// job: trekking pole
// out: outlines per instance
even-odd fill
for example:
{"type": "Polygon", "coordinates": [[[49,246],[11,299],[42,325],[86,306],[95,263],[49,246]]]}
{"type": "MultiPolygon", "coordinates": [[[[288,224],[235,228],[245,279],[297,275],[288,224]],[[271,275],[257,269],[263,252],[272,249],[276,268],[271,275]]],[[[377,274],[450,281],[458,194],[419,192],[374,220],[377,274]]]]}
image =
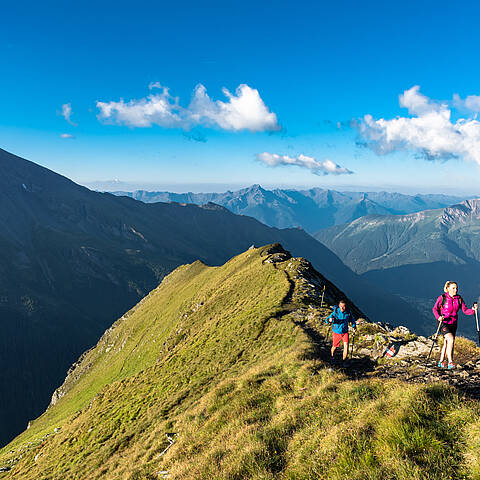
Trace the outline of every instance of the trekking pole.
{"type": "Polygon", "coordinates": [[[428,361],[432,352],[434,346],[437,340],[441,325],[443,324],[441,323],[443,322],[439,321],[438,327],[434,337],[432,341],[432,345],[428,355],[427,357],[427,361],[428,361]]]}
{"type": "MultiPolygon", "coordinates": [[[[328,322],[327,332],[325,338],[326,342],[328,343],[329,338],[330,334],[330,330],[331,328],[333,332],[333,322],[328,322]]],[[[332,336],[332,342],[333,340],[333,334],[332,336]]],[[[326,320],[327,316],[325,319],[322,320],[326,320]]]]}
{"type": "Polygon", "coordinates": [[[352,342],[352,344],[350,354],[350,359],[352,359],[354,346],[355,338],[356,329],[353,329],[352,342]]]}
{"type": "Polygon", "coordinates": [[[323,287],[321,301],[321,307],[323,307],[324,296],[325,290],[325,284],[323,287]]]}
{"type": "MultiPolygon", "coordinates": [[[[478,312],[478,307],[475,311],[476,322],[476,326],[478,338],[478,342],[480,346],[480,331],[479,327],[478,312]]],[[[476,302],[473,304],[478,306],[477,302],[476,302]]]]}

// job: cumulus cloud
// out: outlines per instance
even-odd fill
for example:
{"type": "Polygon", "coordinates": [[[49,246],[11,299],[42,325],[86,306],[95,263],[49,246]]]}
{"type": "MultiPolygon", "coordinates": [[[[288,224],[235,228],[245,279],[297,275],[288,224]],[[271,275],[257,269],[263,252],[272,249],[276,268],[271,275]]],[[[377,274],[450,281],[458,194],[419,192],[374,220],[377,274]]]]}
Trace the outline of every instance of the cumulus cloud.
{"type": "Polygon", "coordinates": [[[225,102],[219,100],[215,101],[211,100],[206,92],[206,88],[202,85],[198,85],[195,89],[194,95],[189,107],[190,116],[193,122],[210,126],[218,126],[223,129],[233,131],[248,130],[253,132],[258,131],[275,131],[280,130],[275,113],[270,112],[268,108],[260,97],[258,90],[252,88],[245,84],[241,84],[236,90],[234,95],[225,88],[222,91],[229,101],[225,102]]]}
{"type": "Polygon", "coordinates": [[[150,127],[154,124],[163,127],[186,127],[183,110],[178,104],[178,100],[171,96],[167,88],[159,86],[154,88],[162,88],[161,92],[157,94],[152,94],[144,98],[137,100],[131,100],[125,103],[123,99],[119,101],[103,102],[97,101],[96,105],[100,112],[96,117],[105,123],[124,125],[132,127],[150,127]]]}
{"type": "Polygon", "coordinates": [[[335,175],[352,174],[353,172],[337,164],[330,159],[326,159],[322,161],[317,160],[313,157],[311,157],[301,154],[296,157],[292,157],[287,155],[281,155],[264,152],[256,155],[257,160],[271,167],[275,167],[289,165],[293,165],[310,170],[313,174],[321,176],[331,174],[335,175]]]}
{"type": "Polygon", "coordinates": [[[76,125],[71,119],[72,112],[72,108],[70,103],[67,103],[62,105],[62,109],[60,113],[65,119],[68,123],[75,126],[76,125]]]}
{"type": "Polygon", "coordinates": [[[148,127],[156,125],[166,128],[181,128],[188,130],[197,126],[211,127],[234,132],[245,130],[253,132],[266,131],[272,132],[280,130],[276,115],[266,106],[257,90],[243,84],[236,89],[235,94],[224,88],[223,92],[227,101],[212,100],[207,93],[206,88],[200,84],[196,87],[189,105],[185,108],[179,104],[179,99],[171,96],[169,89],[156,82],[149,85],[149,90],[160,89],[160,93],[152,93],[145,98],[131,100],[126,102],[122,99],[118,101],[105,102],[97,101],[96,105],[100,111],[97,117],[101,122],[136,127],[148,127]]]}
{"type": "Polygon", "coordinates": [[[65,139],[71,139],[75,138],[72,134],[64,133],[63,132],[60,136],[60,138],[65,139]]]}
{"type": "Polygon", "coordinates": [[[409,114],[414,115],[423,115],[432,112],[440,112],[445,105],[443,105],[432,100],[420,93],[420,86],[415,86],[410,89],[403,92],[399,97],[399,102],[400,106],[408,109],[409,114]]]}
{"type": "MultiPolygon", "coordinates": [[[[372,149],[379,154],[387,154],[395,151],[404,150],[412,151],[430,160],[446,160],[459,157],[475,161],[480,164],[480,123],[474,118],[460,118],[456,121],[452,120],[452,106],[447,102],[441,102],[433,100],[420,93],[420,86],[414,86],[399,96],[400,105],[408,109],[409,117],[397,117],[393,119],[375,119],[370,115],[365,115],[360,121],[356,122],[356,127],[364,141],[364,145],[372,149]]],[[[480,106],[480,102],[476,103],[480,97],[473,96],[462,102],[458,95],[453,104],[463,102],[463,107],[473,112],[480,106]]]]}

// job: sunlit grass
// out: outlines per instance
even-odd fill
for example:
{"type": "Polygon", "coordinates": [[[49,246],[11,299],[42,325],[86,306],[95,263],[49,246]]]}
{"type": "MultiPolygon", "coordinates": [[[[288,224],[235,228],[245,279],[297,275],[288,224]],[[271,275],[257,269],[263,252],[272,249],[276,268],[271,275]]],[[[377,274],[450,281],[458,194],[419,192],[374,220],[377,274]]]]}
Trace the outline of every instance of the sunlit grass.
{"type": "MultiPolygon", "coordinates": [[[[64,397],[0,454],[0,466],[16,459],[12,470],[0,478],[37,479],[159,479],[158,471],[169,471],[171,479],[265,480],[350,479],[439,479],[480,478],[480,410],[477,402],[466,400],[451,388],[441,385],[411,385],[400,381],[350,380],[342,373],[328,371],[321,362],[308,355],[313,343],[295,322],[282,303],[290,288],[285,269],[298,267],[294,260],[280,265],[264,264],[265,248],[246,252],[222,267],[210,268],[198,263],[178,269],[138,307],[116,325],[83,360],[79,371],[84,373],[77,381],[69,380],[64,397]],[[162,455],[169,444],[166,433],[175,433],[174,444],[162,455]]],[[[466,351],[474,347],[462,341],[457,346],[466,351]]]]}

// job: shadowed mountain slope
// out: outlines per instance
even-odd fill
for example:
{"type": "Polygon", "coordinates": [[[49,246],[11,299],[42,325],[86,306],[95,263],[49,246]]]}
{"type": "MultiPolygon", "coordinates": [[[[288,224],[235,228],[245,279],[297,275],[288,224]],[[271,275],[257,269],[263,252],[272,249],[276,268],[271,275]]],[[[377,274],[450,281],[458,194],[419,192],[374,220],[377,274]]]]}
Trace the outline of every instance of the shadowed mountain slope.
{"type": "MultiPolygon", "coordinates": [[[[57,390],[47,411],[0,453],[0,479],[152,479],[157,478],[196,479],[280,480],[295,479],[396,478],[423,479],[474,478],[480,467],[480,456],[474,436],[480,425],[480,409],[476,401],[463,399],[457,391],[444,384],[409,383],[385,378],[387,366],[381,364],[377,380],[376,361],[366,357],[352,359],[353,370],[333,371],[324,360],[329,351],[321,318],[331,310],[318,305],[324,285],[327,305],[335,305],[344,294],[315,270],[307,260],[292,257],[277,244],[247,251],[219,267],[208,267],[199,261],[179,267],[142,301],[107,330],[98,343],[75,363],[61,388],[57,390]],[[357,372],[361,379],[355,380],[352,372],[357,372]]],[[[383,326],[359,322],[360,348],[371,350],[373,334],[411,341],[416,337],[404,329],[390,330],[383,326]]],[[[480,359],[478,348],[466,346],[480,359]]],[[[353,304],[357,316],[362,314],[353,304]]]]}
{"type": "Polygon", "coordinates": [[[37,416],[47,405],[51,391],[58,386],[72,362],[87,348],[94,344],[112,321],[134,305],[160,282],[164,276],[179,265],[199,260],[211,265],[218,265],[252,245],[280,242],[294,255],[308,257],[323,274],[341,288],[349,291],[351,296],[370,317],[399,323],[405,317],[414,318],[411,307],[401,300],[388,294],[378,298],[374,289],[345,266],[336,255],[300,229],[281,230],[267,227],[253,218],[235,215],[221,206],[209,204],[203,206],[159,203],[147,204],[124,197],[90,191],[47,169],[0,149],[0,318],[3,326],[0,341],[0,358],[2,366],[0,373],[0,445],[24,428],[28,420],[37,416]]]}

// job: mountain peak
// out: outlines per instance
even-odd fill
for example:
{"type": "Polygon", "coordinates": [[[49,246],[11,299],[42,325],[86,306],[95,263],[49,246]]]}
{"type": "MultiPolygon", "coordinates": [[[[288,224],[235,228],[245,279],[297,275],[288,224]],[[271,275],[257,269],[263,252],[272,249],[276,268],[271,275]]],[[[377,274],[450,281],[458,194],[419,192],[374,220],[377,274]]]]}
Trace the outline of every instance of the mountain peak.
{"type": "Polygon", "coordinates": [[[259,194],[264,194],[268,191],[259,184],[254,184],[244,189],[245,194],[246,193],[259,194]]]}
{"type": "Polygon", "coordinates": [[[35,163],[15,155],[0,148],[0,187],[3,192],[12,192],[15,187],[20,187],[24,190],[37,191],[41,191],[54,194],[57,190],[66,191],[87,191],[87,189],[76,184],[67,178],[35,163]]]}
{"type": "Polygon", "coordinates": [[[444,208],[442,218],[441,220],[444,225],[450,226],[454,224],[460,223],[464,224],[474,219],[480,219],[480,199],[476,198],[478,199],[473,199],[464,201],[458,204],[448,207],[444,208]]]}

